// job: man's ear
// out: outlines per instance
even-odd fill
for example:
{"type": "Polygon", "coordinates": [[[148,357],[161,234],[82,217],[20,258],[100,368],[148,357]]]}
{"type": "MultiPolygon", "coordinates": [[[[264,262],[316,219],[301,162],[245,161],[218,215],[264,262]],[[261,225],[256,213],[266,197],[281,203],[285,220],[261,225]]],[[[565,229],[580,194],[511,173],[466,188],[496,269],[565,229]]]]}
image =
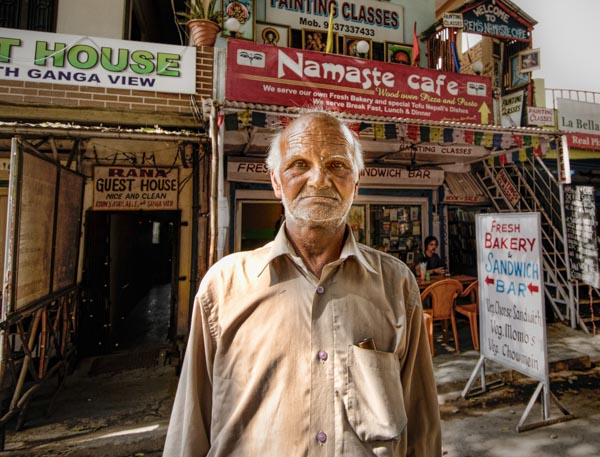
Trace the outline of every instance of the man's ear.
{"type": "Polygon", "coordinates": [[[282,199],[281,187],[275,175],[275,171],[274,170],[270,170],[270,176],[272,185],[275,195],[278,199],[282,199]]]}
{"type": "Polygon", "coordinates": [[[359,180],[357,180],[355,184],[354,193],[354,198],[357,198],[358,194],[359,184],[359,180]]]}

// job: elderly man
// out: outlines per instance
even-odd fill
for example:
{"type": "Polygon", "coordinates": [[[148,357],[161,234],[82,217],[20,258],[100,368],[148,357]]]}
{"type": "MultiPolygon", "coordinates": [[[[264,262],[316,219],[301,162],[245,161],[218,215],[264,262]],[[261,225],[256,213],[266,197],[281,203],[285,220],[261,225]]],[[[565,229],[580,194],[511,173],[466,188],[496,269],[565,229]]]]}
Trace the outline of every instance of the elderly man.
{"type": "Polygon", "coordinates": [[[189,341],[164,450],[165,457],[193,456],[282,457],[319,456],[405,456],[436,457],[441,455],[439,412],[432,366],[417,284],[409,269],[396,258],[357,243],[345,221],[356,193],[363,162],[360,144],[350,130],[336,118],[323,113],[309,113],[298,118],[273,140],[268,159],[274,194],[283,201],[286,219],[274,241],[255,251],[234,253],[214,265],[203,279],[196,298],[189,341]]]}

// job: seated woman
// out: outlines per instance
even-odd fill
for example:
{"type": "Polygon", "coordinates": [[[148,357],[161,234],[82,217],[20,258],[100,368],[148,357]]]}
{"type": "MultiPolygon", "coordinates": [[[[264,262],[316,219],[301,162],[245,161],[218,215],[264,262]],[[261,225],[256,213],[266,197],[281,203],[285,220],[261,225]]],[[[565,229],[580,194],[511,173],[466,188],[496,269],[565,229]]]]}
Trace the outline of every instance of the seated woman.
{"type": "Polygon", "coordinates": [[[417,276],[420,275],[420,268],[419,263],[427,263],[426,270],[429,274],[439,275],[444,274],[446,270],[443,262],[439,255],[435,252],[439,244],[437,238],[434,236],[429,236],[425,238],[424,243],[425,248],[423,256],[417,261],[416,268],[416,272],[417,276]]]}

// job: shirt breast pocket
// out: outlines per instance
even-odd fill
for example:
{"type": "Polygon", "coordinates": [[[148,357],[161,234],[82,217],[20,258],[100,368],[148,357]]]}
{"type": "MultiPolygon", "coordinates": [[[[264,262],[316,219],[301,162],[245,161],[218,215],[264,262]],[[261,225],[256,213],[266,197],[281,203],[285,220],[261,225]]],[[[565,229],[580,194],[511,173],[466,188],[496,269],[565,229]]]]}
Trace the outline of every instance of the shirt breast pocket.
{"type": "Polygon", "coordinates": [[[404,405],[402,385],[400,379],[400,363],[396,354],[365,349],[354,346],[349,346],[347,364],[347,390],[344,396],[344,402],[349,422],[354,431],[362,441],[376,441],[399,440],[407,424],[407,419],[404,405]]]}

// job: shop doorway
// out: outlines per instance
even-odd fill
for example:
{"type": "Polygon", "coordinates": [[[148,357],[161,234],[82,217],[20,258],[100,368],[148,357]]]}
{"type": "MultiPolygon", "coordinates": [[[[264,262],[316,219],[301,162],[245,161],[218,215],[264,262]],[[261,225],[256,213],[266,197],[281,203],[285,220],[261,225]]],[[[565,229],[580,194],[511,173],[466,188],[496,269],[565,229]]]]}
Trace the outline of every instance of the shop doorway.
{"type": "Polygon", "coordinates": [[[177,282],[180,211],[112,212],[88,211],[86,215],[83,284],[80,326],[80,351],[83,355],[106,354],[122,351],[132,351],[169,344],[174,337],[177,296],[177,282]]]}

